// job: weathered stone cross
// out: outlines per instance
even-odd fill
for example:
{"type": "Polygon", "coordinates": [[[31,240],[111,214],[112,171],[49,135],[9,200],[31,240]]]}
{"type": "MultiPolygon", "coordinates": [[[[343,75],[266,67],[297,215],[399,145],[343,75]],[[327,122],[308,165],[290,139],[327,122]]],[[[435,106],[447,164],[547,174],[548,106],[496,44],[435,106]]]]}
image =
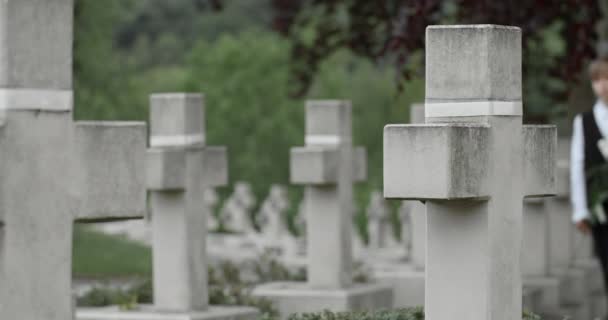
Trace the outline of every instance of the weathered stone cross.
{"type": "Polygon", "coordinates": [[[0,215],[3,226],[0,235],[0,319],[34,319],[57,320],[72,319],[71,271],[72,227],[75,220],[94,220],[117,219],[143,216],[145,211],[145,172],[144,167],[146,128],[144,123],[130,123],[72,122],[72,68],[73,0],[11,0],[0,2],[0,105],[3,123],[0,129],[0,215]]]}
{"type": "Polygon", "coordinates": [[[227,181],[227,157],[225,147],[210,147],[205,145],[205,134],[203,97],[198,94],[157,94],[151,96],[150,117],[150,148],[147,152],[147,186],[150,191],[150,200],[152,215],[153,245],[153,269],[154,305],[157,310],[179,311],[206,310],[208,306],[207,261],[206,256],[207,219],[203,195],[205,189],[225,185],[227,181]]]}
{"type": "Polygon", "coordinates": [[[306,106],[306,146],[292,148],[290,165],[292,183],[305,185],[305,205],[307,224],[308,282],[311,287],[328,289],[343,288],[352,283],[352,251],[351,240],[353,195],[352,190],[353,182],[365,180],[366,176],[366,160],[364,148],[352,148],[351,117],[351,105],[349,101],[327,100],[323,101],[307,101],[306,106]]]}
{"type": "Polygon", "coordinates": [[[468,25],[464,26],[434,26],[426,29],[426,125],[388,125],[384,131],[384,193],[387,198],[426,200],[427,228],[427,246],[425,308],[425,318],[432,320],[457,319],[481,320],[491,319],[498,320],[521,318],[522,300],[520,257],[522,242],[522,201],[524,197],[549,195],[553,192],[556,131],[552,126],[522,126],[521,79],[521,32],[519,28],[488,25],[468,25]]]}

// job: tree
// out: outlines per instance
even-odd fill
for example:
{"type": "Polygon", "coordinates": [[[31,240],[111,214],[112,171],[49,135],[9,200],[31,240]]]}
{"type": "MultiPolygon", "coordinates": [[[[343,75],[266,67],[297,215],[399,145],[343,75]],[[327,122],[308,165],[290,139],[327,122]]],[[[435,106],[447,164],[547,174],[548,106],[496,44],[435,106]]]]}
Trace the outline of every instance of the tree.
{"type": "Polygon", "coordinates": [[[383,0],[376,1],[358,0],[272,0],[274,12],[273,28],[292,41],[290,62],[293,82],[292,95],[301,96],[305,94],[313,81],[321,62],[338,50],[345,48],[376,63],[393,63],[400,76],[399,83],[422,71],[406,68],[413,54],[424,49],[425,27],[432,24],[457,23],[488,23],[518,26],[522,28],[524,53],[524,83],[529,84],[524,89],[524,99],[531,97],[531,102],[544,104],[526,107],[529,116],[546,115],[565,101],[572,86],[564,85],[579,81],[581,71],[589,59],[594,56],[597,35],[595,27],[600,18],[600,9],[597,0],[502,1],[480,0],[417,0],[413,1],[383,0]],[[547,35],[558,44],[547,44],[547,35]]]}

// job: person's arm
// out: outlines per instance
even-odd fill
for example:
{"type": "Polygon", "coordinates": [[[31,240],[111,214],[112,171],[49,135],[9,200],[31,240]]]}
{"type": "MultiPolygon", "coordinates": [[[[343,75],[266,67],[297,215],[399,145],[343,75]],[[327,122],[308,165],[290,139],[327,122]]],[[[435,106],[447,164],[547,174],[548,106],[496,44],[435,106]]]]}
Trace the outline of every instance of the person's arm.
{"type": "Polygon", "coordinates": [[[571,199],[573,210],[572,220],[581,231],[585,232],[587,226],[585,221],[589,216],[587,204],[584,159],[584,139],[582,119],[581,115],[577,115],[574,120],[573,127],[573,133],[571,142],[570,165],[570,177],[571,199]]]}

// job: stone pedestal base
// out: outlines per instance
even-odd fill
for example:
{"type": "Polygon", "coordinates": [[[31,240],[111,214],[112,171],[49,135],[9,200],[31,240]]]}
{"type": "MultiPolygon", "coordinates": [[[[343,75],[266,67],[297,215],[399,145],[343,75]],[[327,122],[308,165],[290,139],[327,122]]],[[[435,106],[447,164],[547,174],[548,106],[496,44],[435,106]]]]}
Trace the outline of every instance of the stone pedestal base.
{"type": "Polygon", "coordinates": [[[75,320],[257,320],[260,315],[256,308],[237,306],[211,306],[205,311],[177,312],[167,312],[155,310],[153,306],[145,305],[140,306],[138,310],[120,310],[117,306],[98,308],[77,308],[75,320]]]}
{"type": "Polygon", "coordinates": [[[388,286],[392,286],[394,290],[394,308],[401,308],[419,306],[424,306],[425,286],[425,274],[424,270],[416,270],[410,265],[396,265],[392,266],[376,267],[373,272],[373,278],[379,282],[388,286]]]}
{"type": "Polygon", "coordinates": [[[342,289],[316,289],[309,287],[308,283],[300,282],[276,282],[260,285],[253,290],[253,295],[257,297],[269,299],[279,311],[281,319],[287,319],[290,314],[305,312],[318,312],[326,309],[332,311],[351,311],[384,309],[388,309],[393,307],[393,291],[391,287],[383,284],[376,283],[354,284],[351,287],[342,289]]]}
{"type": "Polygon", "coordinates": [[[539,291],[539,299],[538,303],[531,311],[538,313],[553,314],[555,311],[559,311],[560,305],[560,290],[561,284],[559,278],[555,277],[524,277],[524,288],[535,289],[539,291]]]}

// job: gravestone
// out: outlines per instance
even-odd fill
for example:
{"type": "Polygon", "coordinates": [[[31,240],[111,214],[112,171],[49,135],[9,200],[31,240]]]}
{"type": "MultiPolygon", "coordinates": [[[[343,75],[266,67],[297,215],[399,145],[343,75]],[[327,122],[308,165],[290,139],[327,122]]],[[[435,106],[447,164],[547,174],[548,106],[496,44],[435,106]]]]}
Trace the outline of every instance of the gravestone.
{"type": "MultiPolygon", "coordinates": [[[[392,285],[394,288],[394,303],[395,307],[412,307],[424,305],[425,287],[426,234],[426,222],[425,205],[420,201],[403,200],[401,205],[404,211],[406,211],[410,224],[407,229],[411,232],[409,236],[411,242],[409,250],[409,261],[390,264],[378,265],[374,266],[374,278],[383,283],[392,285]]],[[[410,122],[416,124],[424,123],[424,104],[413,104],[410,108],[410,122]]]]}
{"type": "Polygon", "coordinates": [[[425,319],[470,319],[519,319],[522,313],[522,294],[520,260],[522,240],[522,202],[524,197],[549,195],[553,192],[556,131],[554,126],[522,126],[521,83],[521,32],[519,28],[490,25],[428,26],[426,33],[426,80],[425,125],[387,125],[384,131],[384,194],[386,198],[426,200],[427,236],[425,295],[425,319]]]}
{"type": "Polygon", "coordinates": [[[369,203],[367,208],[369,240],[369,248],[378,251],[384,248],[393,247],[395,246],[395,242],[393,234],[392,225],[390,219],[390,213],[388,205],[383,197],[382,192],[378,190],[371,191],[369,203]]]}
{"type": "Polygon", "coordinates": [[[141,306],[135,310],[122,310],[117,307],[80,309],[77,316],[79,320],[99,320],[118,319],[147,320],[172,318],[188,320],[201,319],[255,319],[258,315],[256,309],[245,307],[209,306],[206,246],[207,214],[202,195],[205,189],[227,184],[227,158],[225,148],[205,146],[205,135],[203,97],[198,94],[152,94],[150,101],[150,147],[146,153],[147,187],[150,192],[151,217],[153,234],[153,284],[154,306],[141,306]]]}
{"type": "Polygon", "coordinates": [[[224,206],[221,213],[221,219],[224,219],[227,229],[231,230],[231,231],[249,235],[257,233],[253,224],[251,215],[251,211],[256,204],[256,200],[249,183],[243,181],[239,181],[235,183],[233,192],[225,202],[224,206]]]}
{"type": "Polygon", "coordinates": [[[308,266],[306,283],[283,282],[266,284],[256,287],[253,292],[255,296],[267,298],[274,302],[283,317],[295,312],[320,311],[326,309],[335,311],[348,310],[362,310],[392,307],[392,291],[389,287],[373,283],[353,284],[353,266],[351,240],[352,226],[353,182],[364,180],[366,169],[364,151],[354,152],[352,145],[351,122],[351,105],[349,101],[329,100],[321,101],[307,101],[306,106],[306,146],[293,148],[291,152],[290,169],[292,183],[305,185],[305,198],[308,266]]]}
{"type": "Polygon", "coordinates": [[[73,28],[73,0],[12,0],[0,2],[1,45],[0,56],[0,169],[3,187],[0,191],[1,220],[0,243],[0,319],[30,319],[63,320],[73,318],[73,300],[71,292],[72,260],[72,229],[74,221],[100,221],[143,217],[145,210],[145,192],[143,163],[145,152],[145,124],[137,122],[73,122],[72,60],[73,28]]]}
{"type": "Polygon", "coordinates": [[[289,206],[287,190],[283,185],[272,184],[267,197],[263,202],[257,215],[263,239],[264,239],[263,246],[266,248],[274,248],[280,250],[283,244],[283,241],[287,241],[289,234],[286,212],[289,206]]]}

